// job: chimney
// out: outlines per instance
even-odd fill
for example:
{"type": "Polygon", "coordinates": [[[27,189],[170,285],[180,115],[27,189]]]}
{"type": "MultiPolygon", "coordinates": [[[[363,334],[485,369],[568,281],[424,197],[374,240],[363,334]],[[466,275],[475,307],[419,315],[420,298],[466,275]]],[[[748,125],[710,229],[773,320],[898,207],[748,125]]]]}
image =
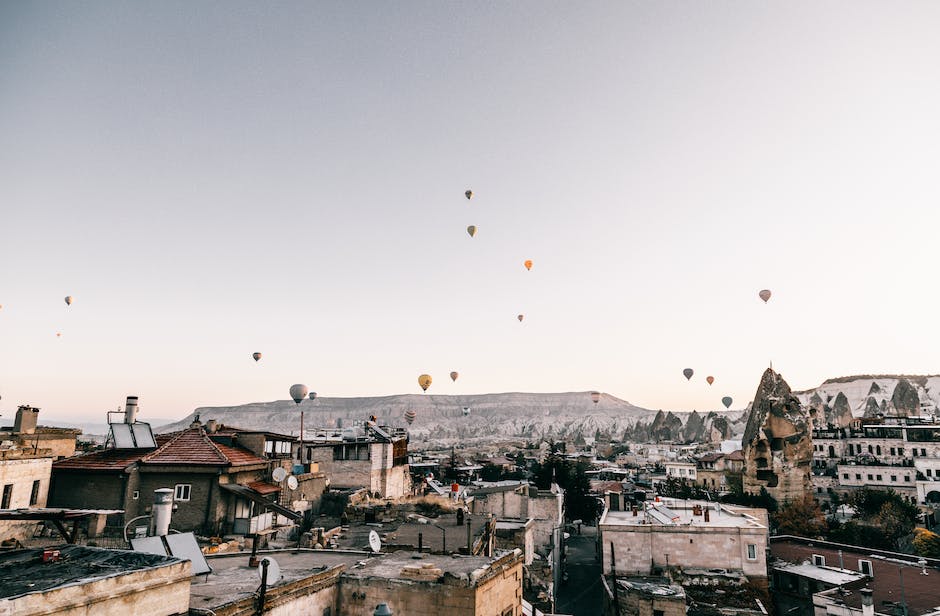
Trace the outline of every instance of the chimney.
{"type": "Polygon", "coordinates": [[[218,423],[216,419],[211,419],[206,422],[206,431],[210,433],[215,433],[218,428],[218,423]]]}
{"type": "Polygon", "coordinates": [[[704,514],[704,522],[706,522],[706,523],[710,521],[710,510],[706,507],[703,512],[704,514]]]}
{"type": "Polygon", "coordinates": [[[22,405],[18,407],[15,418],[14,428],[13,432],[16,434],[34,434],[37,424],[39,409],[26,405],[22,405]]]}
{"type": "Polygon", "coordinates": [[[862,609],[862,616],[874,616],[875,612],[873,604],[873,591],[867,587],[860,590],[862,609]]]}
{"type": "Polygon", "coordinates": [[[138,409],[138,396],[127,396],[125,406],[125,414],[124,423],[129,424],[135,423],[138,409]]]}
{"type": "Polygon", "coordinates": [[[173,499],[173,490],[169,488],[162,488],[154,490],[154,503],[152,512],[153,520],[154,536],[166,536],[168,533],[172,513],[173,499]]]}

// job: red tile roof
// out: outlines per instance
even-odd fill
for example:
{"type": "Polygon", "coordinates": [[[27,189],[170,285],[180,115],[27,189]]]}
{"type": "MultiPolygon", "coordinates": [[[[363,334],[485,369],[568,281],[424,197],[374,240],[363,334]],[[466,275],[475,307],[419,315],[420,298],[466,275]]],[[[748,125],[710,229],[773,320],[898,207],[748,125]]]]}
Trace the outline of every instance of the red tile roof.
{"type": "Polygon", "coordinates": [[[270,483],[262,481],[257,481],[248,483],[247,486],[256,492],[263,495],[280,492],[280,487],[270,483]]]}
{"type": "Polygon", "coordinates": [[[197,427],[183,430],[173,435],[171,439],[157,449],[143,457],[141,461],[146,464],[173,464],[188,465],[237,466],[251,464],[264,464],[266,461],[245,450],[216,443],[211,440],[202,428],[197,427]]]}
{"type": "Polygon", "coordinates": [[[238,466],[258,464],[267,464],[265,460],[244,449],[214,443],[201,428],[191,428],[174,433],[157,436],[158,448],[147,450],[120,450],[110,449],[97,451],[54,462],[54,469],[99,470],[104,471],[123,470],[134,463],[151,464],[227,466],[238,466]]]}
{"type": "Polygon", "coordinates": [[[88,470],[121,471],[138,461],[146,454],[147,450],[124,450],[107,449],[87,453],[60,460],[53,463],[53,468],[57,470],[75,469],[88,470]]]}
{"type": "Polygon", "coordinates": [[[744,455],[742,450],[736,450],[726,455],[726,460],[740,461],[744,461],[744,455]]]}
{"type": "Polygon", "coordinates": [[[718,452],[713,452],[704,455],[698,458],[698,462],[715,462],[725,457],[725,454],[718,452]]]}

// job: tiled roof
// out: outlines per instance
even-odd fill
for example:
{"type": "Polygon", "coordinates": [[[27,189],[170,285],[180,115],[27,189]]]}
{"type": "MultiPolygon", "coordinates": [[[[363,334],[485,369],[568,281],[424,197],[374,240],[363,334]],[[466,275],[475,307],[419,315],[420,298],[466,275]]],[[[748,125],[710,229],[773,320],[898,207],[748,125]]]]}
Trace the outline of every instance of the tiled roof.
{"type": "Polygon", "coordinates": [[[736,450],[726,455],[726,460],[739,461],[743,461],[744,459],[743,450],[736,450]]]}
{"type": "Polygon", "coordinates": [[[174,433],[157,436],[158,449],[123,450],[110,449],[97,451],[59,461],[54,463],[54,469],[109,470],[122,470],[134,463],[149,464],[229,466],[238,466],[267,463],[264,459],[258,457],[246,450],[215,443],[208,437],[202,428],[191,428],[174,433]]]}
{"type": "Polygon", "coordinates": [[[147,454],[149,450],[125,450],[106,449],[83,454],[57,461],[53,463],[53,468],[57,470],[76,469],[87,470],[120,471],[131,465],[147,454]]]}
{"type": "Polygon", "coordinates": [[[257,481],[248,483],[247,486],[256,492],[263,495],[280,492],[280,487],[270,483],[262,481],[257,481]]]}
{"type": "Polygon", "coordinates": [[[245,450],[226,446],[212,441],[201,427],[183,430],[173,435],[171,439],[157,449],[142,458],[142,462],[146,464],[171,464],[192,465],[235,466],[249,464],[266,463],[264,460],[245,450]]]}
{"type": "Polygon", "coordinates": [[[698,458],[698,461],[703,462],[715,462],[725,457],[725,454],[718,452],[713,452],[704,455],[698,458]]]}

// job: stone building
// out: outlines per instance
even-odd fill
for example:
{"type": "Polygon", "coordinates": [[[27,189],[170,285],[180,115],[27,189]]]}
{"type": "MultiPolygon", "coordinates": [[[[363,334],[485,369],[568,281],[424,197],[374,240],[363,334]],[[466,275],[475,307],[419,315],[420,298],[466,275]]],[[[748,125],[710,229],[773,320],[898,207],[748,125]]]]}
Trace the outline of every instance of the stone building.
{"type": "Polygon", "coordinates": [[[768,528],[766,511],[709,502],[664,499],[629,511],[614,511],[605,509],[598,526],[603,573],[621,576],[640,576],[667,574],[675,578],[680,575],[687,577],[708,576],[708,570],[721,569],[740,583],[747,581],[767,586],[767,562],[768,528]]]}
{"type": "Polygon", "coordinates": [[[49,451],[54,459],[60,459],[74,455],[76,446],[76,439],[81,433],[81,429],[38,426],[38,417],[40,409],[26,405],[20,405],[17,410],[13,426],[7,426],[0,428],[0,443],[7,443],[6,447],[14,447],[22,449],[45,450],[49,451]]]}
{"type": "MultiPolygon", "coordinates": [[[[53,455],[51,450],[41,450],[10,448],[0,449],[0,484],[2,491],[2,500],[0,500],[0,509],[20,509],[45,507],[47,502],[53,455]]],[[[8,521],[0,521],[0,540],[14,539],[21,542],[32,536],[36,526],[35,522],[8,521]]]]}
{"type": "Polygon", "coordinates": [[[812,418],[780,375],[769,368],[762,377],[748,416],[742,444],[745,461],[743,480],[743,488],[746,493],[758,494],[763,487],[778,503],[800,500],[812,491],[811,472],[813,459],[812,418]]]}
{"type": "Polygon", "coordinates": [[[627,577],[625,578],[602,578],[604,589],[604,616],[686,616],[686,596],[682,587],[671,583],[666,579],[660,578],[627,577]]]}
{"type": "Polygon", "coordinates": [[[17,550],[0,554],[0,615],[23,616],[33,615],[78,616],[93,614],[97,616],[125,616],[129,614],[160,616],[184,615],[189,612],[191,565],[188,560],[133,552],[72,545],[56,548],[57,554],[45,554],[43,549],[17,550]]]}

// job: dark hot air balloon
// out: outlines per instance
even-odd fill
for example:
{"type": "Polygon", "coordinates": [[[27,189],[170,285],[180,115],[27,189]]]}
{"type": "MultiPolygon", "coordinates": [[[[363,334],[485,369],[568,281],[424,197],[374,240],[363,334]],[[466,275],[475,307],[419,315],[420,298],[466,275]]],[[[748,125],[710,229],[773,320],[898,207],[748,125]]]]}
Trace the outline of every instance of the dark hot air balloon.
{"type": "Polygon", "coordinates": [[[694,373],[693,369],[689,368],[687,368],[683,370],[683,375],[689,380],[691,379],[694,373]]]}
{"type": "Polygon", "coordinates": [[[256,362],[260,360],[262,357],[262,353],[258,352],[254,352],[253,354],[252,352],[252,357],[256,362]]]}
{"type": "Polygon", "coordinates": [[[722,398],[722,403],[725,407],[726,409],[730,407],[733,401],[733,400],[730,396],[726,396],[722,398]]]}
{"type": "Polygon", "coordinates": [[[766,289],[759,291],[759,296],[766,304],[770,298],[772,294],[770,290],[766,289]]]}

